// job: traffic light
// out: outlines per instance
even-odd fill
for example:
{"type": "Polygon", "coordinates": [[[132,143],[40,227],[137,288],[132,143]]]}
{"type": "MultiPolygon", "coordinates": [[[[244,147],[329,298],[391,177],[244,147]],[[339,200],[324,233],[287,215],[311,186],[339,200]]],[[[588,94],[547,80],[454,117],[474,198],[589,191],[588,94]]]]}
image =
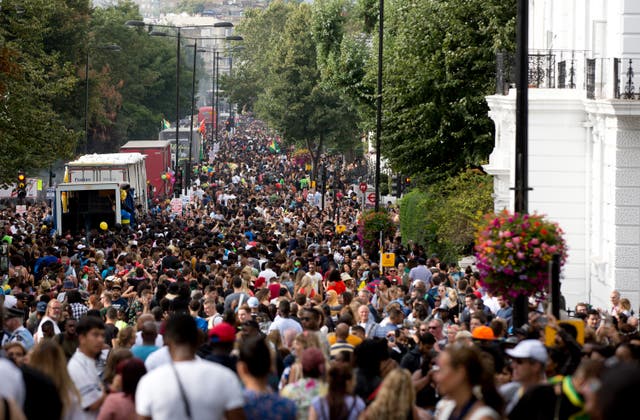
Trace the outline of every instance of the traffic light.
{"type": "Polygon", "coordinates": [[[400,177],[399,186],[400,184],[399,188],[400,194],[398,195],[402,195],[411,185],[411,178],[407,176],[402,176],[400,177]]]}
{"type": "Polygon", "coordinates": [[[395,197],[399,197],[400,193],[399,177],[397,174],[393,174],[391,178],[391,195],[395,197]]]}
{"type": "Polygon", "coordinates": [[[17,189],[17,197],[23,200],[26,196],[26,177],[23,171],[19,171],[18,173],[16,191],[17,189]]]}
{"type": "Polygon", "coordinates": [[[174,194],[175,197],[180,197],[182,190],[182,170],[180,169],[176,172],[175,177],[175,181],[173,186],[174,194]]]}

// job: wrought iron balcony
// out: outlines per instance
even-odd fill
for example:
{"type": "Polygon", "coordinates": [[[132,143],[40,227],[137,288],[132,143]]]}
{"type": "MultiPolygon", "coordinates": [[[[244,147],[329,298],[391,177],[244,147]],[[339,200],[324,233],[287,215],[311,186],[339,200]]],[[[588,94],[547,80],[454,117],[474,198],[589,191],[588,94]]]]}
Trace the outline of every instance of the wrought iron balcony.
{"type": "MultiPolygon", "coordinates": [[[[613,58],[591,57],[592,53],[588,51],[544,50],[531,50],[529,53],[528,88],[569,89],[583,90],[587,99],[615,99],[640,100],[640,59],[628,58],[613,58]]],[[[496,57],[496,94],[507,94],[509,89],[515,86],[515,76],[514,55],[510,53],[498,53],[496,57]]]]}

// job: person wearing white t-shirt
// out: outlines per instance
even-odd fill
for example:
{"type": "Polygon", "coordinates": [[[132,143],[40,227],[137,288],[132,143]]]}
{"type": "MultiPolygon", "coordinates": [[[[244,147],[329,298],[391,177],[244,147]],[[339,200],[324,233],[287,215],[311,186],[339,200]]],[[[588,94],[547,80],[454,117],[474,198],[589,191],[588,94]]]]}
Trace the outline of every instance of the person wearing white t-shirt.
{"type": "Polygon", "coordinates": [[[68,373],[80,394],[83,419],[96,419],[100,408],[106,397],[106,395],[97,368],[97,358],[100,354],[104,345],[105,328],[104,324],[100,318],[85,315],[79,321],[77,325],[76,330],[78,337],[78,348],[67,365],[68,373]]]}
{"type": "Polygon", "coordinates": [[[272,279],[278,276],[277,275],[272,269],[273,264],[271,262],[267,262],[265,266],[265,269],[261,271],[258,275],[258,278],[263,277],[264,278],[267,285],[269,285],[272,279]]]}
{"type": "Polygon", "coordinates": [[[285,335],[288,330],[294,330],[296,334],[301,333],[303,329],[300,323],[290,318],[290,302],[284,300],[278,303],[278,313],[276,317],[269,327],[269,332],[274,330],[278,330],[283,344],[285,335]]]}
{"type": "Polygon", "coordinates": [[[164,337],[171,357],[171,362],[156,368],[142,377],[138,385],[135,396],[136,410],[139,419],[169,420],[187,418],[194,420],[203,419],[224,419],[232,420],[245,418],[243,408],[244,401],[240,383],[233,371],[219,364],[197,359],[195,355],[198,344],[198,330],[194,319],[186,314],[175,314],[168,320],[164,337]]]}
{"type": "Polygon", "coordinates": [[[316,293],[322,296],[323,292],[322,275],[316,271],[316,266],[315,261],[311,260],[308,263],[308,272],[304,275],[311,278],[311,284],[316,293]]]}

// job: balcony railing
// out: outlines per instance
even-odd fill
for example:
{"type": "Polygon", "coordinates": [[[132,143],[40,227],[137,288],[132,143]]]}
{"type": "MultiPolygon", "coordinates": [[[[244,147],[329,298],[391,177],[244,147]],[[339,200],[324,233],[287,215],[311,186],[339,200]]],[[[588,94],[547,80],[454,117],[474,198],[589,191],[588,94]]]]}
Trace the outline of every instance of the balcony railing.
{"type": "MultiPolygon", "coordinates": [[[[530,50],[529,55],[528,82],[529,88],[566,89],[574,89],[583,91],[586,99],[615,99],[640,100],[640,58],[613,58],[591,57],[591,52],[587,51],[546,50],[530,50]]],[[[509,89],[515,86],[515,66],[514,55],[510,53],[498,53],[496,57],[496,94],[507,94],[509,89]]]]}

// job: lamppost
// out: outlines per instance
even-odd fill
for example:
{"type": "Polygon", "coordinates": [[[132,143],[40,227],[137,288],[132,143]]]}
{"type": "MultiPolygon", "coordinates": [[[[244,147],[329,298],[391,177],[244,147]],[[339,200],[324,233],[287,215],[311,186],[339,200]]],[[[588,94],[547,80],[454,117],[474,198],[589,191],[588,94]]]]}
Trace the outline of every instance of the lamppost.
{"type": "MultiPolygon", "coordinates": [[[[231,58],[231,56],[227,57],[220,57],[219,51],[215,51],[215,109],[216,113],[215,120],[215,142],[218,143],[219,119],[219,114],[218,110],[219,106],[219,59],[224,59],[231,58]]],[[[244,38],[241,36],[228,36],[225,41],[243,41],[244,38]]],[[[231,72],[231,67],[232,65],[230,60],[229,65],[229,75],[231,72]]],[[[226,51],[231,52],[235,50],[233,48],[226,51]]]]}
{"type": "Polygon", "coordinates": [[[377,78],[376,113],[376,148],[375,171],[375,211],[379,212],[380,194],[380,157],[382,122],[382,89],[383,85],[382,81],[383,69],[383,38],[384,8],[384,0],[379,0],[379,10],[378,55],[377,78]]]}
{"type": "MultiPolygon", "coordinates": [[[[231,56],[227,57],[220,57],[219,52],[216,48],[209,49],[201,48],[197,52],[212,52],[212,106],[215,116],[213,122],[213,128],[215,132],[215,141],[217,144],[218,138],[219,112],[218,108],[219,96],[218,88],[219,76],[219,60],[222,59],[231,58],[231,56]]],[[[242,41],[245,39],[241,36],[232,35],[221,38],[226,41],[242,41]]],[[[237,51],[244,48],[244,47],[240,45],[226,50],[226,52],[230,52],[237,51]]],[[[231,63],[228,69],[231,70],[231,63]]]]}
{"type": "Polygon", "coordinates": [[[190,126],[189,142],[188,161],[185,177],[186,178],[185,182],[186,188],[189,188],[191,183],[192,152],[193,138],[193,117],[195,109],[195,91],[196,69],[196,61],[198,49],[197,48],[197,39],[195,39],[193,46],[193,62],[192,81],[192,85],[190,126]]]}
{"type": "MultiPolygon", "coordinates": [[[[90,56],[91,48],[87,46],[86,60],[85,65],[85,95],[84,126],[85,130],[84,141],[84,153],[87,154],[88,152],[88,142],[89,120],[89,74],[90,56]]],[[[104,45],[95,46],[94,48],[99,50],[120,51],[121,47],[116,44],[108,44],[104,45]]]]}
{"type": "MultiPolygon", "coordinates": [[[[176,137],[174,170],[177,175],[179,171],[179,143],[180,109],[180,66],[181,58],[180,54],[181,36],[181,29],[223,28],[230,28],[234,25],[230,22],[217,22],[212,25],[186,26],[180,26],[153,24],[148,24],[143,21],[135,20],[130,20],[125,23],[126,26],[155,28],[157,27],[177,30],[176,53],[176,118],[175,122],[176,126],[176,137]]],[[[149,35],[156,36],[172,36],[165,32],[152,30],[149,35]]],[[[175,190],[175,196],[179,198],[180,190],[175,190]]],[[[218,39],[216,38],[207,38],[210,39],[218,39]]]]}

